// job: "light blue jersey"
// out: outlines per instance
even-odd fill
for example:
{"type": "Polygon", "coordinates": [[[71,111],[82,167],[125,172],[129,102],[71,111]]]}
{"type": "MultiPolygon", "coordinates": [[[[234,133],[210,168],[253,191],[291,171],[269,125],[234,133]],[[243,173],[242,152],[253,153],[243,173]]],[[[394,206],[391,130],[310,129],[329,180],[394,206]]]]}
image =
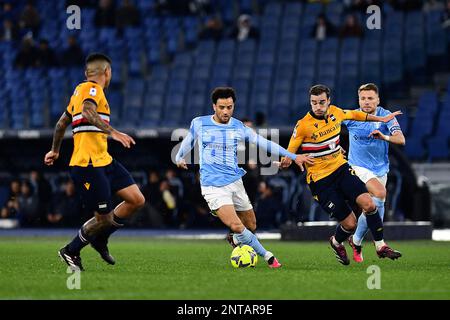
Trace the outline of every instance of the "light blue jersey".
{"type": "Polygon", "coordinates": [[[296,155],[288,151],[277,144],[267,140],[245,125],[240,121],[231,117],[227,124],[216,123],[211,115],[194,118],[191,123],[190,129],[188,134],[184,139],[176,156],[176,161],[179,162],[193,147],[197,140],[199,148],[200,182],[202,186],[214,186],[218,187],[227,185],[241,178],[247,172],[238,166],[237,148],[240,141],[247,141],[255,144],[270,152],[275,155],[287,156],[295,161],[296,155]]]}
{"type": "MultiPolygon", "coordinates": [[[[349,154],[348,158],[349,164],[366,168],[372,172],[377,176],[383,176],[389,171],[388,142],[383,140],[373,138],[369,136],[372,131],[378,130],[385,135],[390,135],[397,131],[401,131],[400,125],[395,118],[386,123],[378,122],[362,122],[350,120],[342,122],[347,126],[349,133],[349,154]]],[[[383,108],[378,106],[374,115],[382,117],[391,114],[391,112],[383,108]]]]}

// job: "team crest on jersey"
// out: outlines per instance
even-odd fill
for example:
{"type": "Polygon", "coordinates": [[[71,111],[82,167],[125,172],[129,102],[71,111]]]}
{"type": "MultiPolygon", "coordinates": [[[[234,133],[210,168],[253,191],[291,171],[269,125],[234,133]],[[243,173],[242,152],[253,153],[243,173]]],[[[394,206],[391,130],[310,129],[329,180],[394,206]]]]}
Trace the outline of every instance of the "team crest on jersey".
{"type": "Polygon", "coordinates": [[[97,92],[96,88],[91,88],[89,92],[90,95],[95,97],[97,93],[97,92]]]}
{"type": "Polygon", "coordinates": [[[336,121],[336,119],[334,115],[332,114],[329,116],[332,121],[336,121]]]}

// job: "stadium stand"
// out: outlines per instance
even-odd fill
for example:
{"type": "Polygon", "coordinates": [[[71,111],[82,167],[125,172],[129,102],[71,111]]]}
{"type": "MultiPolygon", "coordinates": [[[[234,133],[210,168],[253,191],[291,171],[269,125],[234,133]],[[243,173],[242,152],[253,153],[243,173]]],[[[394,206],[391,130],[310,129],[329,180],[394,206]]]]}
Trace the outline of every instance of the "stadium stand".
{"type": "MultiPolygon", "coordinates": [[[[37,63],[30,67],[17,67],[16,58],[22,47],[22,40],[0,40],[0,102],[0,130],[51,129],[61,114],[76,84],[83,80],[83,66],[65,65],[63,60],[69,35],[75,37],[84,55],[94,51],[103,51],[113,59],[114,77],[107,94],[112,112],[112,122],[121,129],[154,129],[188,127],[191,118],[209,111],[211,89],[220,85],[231,85],[236,89],[238,97],[235,117],[255,119],[257,111],[264,113],[268,126],[292,129],[293,122],[309,110],[308,88],[314,83],[322,83],[330,86],[333,92],[333,103],[344,108],[357,108],[356,91],[360,83],[373,82],[380,86],[383,102],[408,97],[413,86],[429,84],[435,72],[449,70],[450,28],[442,28],[443,11],[416,10],[405,12],[394,9],[387,0],[383,5],[383,28],[379,30],[366,30],[362,37],[350,37],[340,38],[336,35],[319,42],[311,36],[318,16],[323,14],[338,28],[351,9],[340,0],[324,4],[319,1],[223,0],[209,0],[209,8],[198,8],[194,11],[176,12],[161,9],[155,0],[134,0],[140,16],[138,25],[122,28],[96,25],[97,1],[85,1],[88,5],[81,8],[82,30],[68,30],[65,23],[67,18],[65,1],[35,0],[34,4],[41,16],[41,26],[34,30],[21,30],[21,37],[35,41],[46,38],[59,57],[57,66],[45,67],[37,63]],[[260,39],[235,40],[228,36],[242,13],[250,15],[254,26],[259,30],[260,39]],[[219,16],[225,26],[221,40],[203,40],[199,36],[202,27],[211,16],[219,16]]],[[[413,104],[387,106],[402,109],[404,116],[398,119],[407,137],[407,144],[404,151],[410,159],[420,161],[434,161],[449,160],[450,78],[446,78],[448,86],[444,91],[434,87],[423,93],[413,104]]],[[[289,213],[295,211],[294,195],[303,193],[292,187],[288,192],[291,204],[289,213]]],[[[15,17],[19,15],[27,0],[12,1],[15,17]]],[[[4,204],[6,191],[4,185],[0,189],[0,204],[4,204]]],[[[366,16],[358,12],[353,12],[362,26],[366,16]]],[[[1,14],[0,23],[5,19],[1,14]]]]}

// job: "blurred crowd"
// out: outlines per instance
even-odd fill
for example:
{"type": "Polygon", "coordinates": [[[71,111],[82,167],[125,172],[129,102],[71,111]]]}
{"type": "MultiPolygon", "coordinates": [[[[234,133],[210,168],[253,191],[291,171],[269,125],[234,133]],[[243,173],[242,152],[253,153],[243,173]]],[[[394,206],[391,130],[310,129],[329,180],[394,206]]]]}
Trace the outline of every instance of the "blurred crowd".
{"type": "MultiPolygon", "coordinates": [[[[41,172],[34,170],[18,178],[9,179],[9,185],[3,184],[2,189],[0,219],[12,219],[17,221],[20,227],[78,227],[94,214],[83,209],[81,200],[71,179],[64,174],[53,176],[47,179],[41,172]]],[[[152,169],[148,171],[147,177],[138,183],[146,199],[146,205],[129,220],[128,226],[138,228],[168,228],[175,229],[210,228],[221,227],[218,219],[212,216],[206,203],[201,194],[199,173],[188,173],[180,178],[178,170],[170,168],[166,170],[152,169]]],[[[247,189],[250,199],[258,213],[258,224],[259,228],[269,229],[276,228],[287,219],[281,194],[276,187],[267,182],[259,174],[257,165],[246,165],[248,173],[243,179],[247,189]]],[[[121,200],[115,199],[115,206],[121,200]]]]}
{"type": "MultiPolygon", "coordinates": [[[[0,41],[7,41],[20,42],[21,46],[14,63],[18,68],[36,67],[75,66],[83,64],[84,53],[74,36],[68,37],[65,48],[61,51],[57,48],[50,47],[47,39],[40,37],[41,17],[44,13],[37,11],[33,0],[28,0],[23,8],[19,8],[14,1],[10,0],[0,1],[0,41]]],[[[260,32],[252,16],[246,13],[239,16],[234,25],[226,25],[217,10],[212,5],[210,0],[157,0],[151,10],[158,15],[184,16],[193,15],[201,16],[204,23],[199,29],[199,38],[218,40],[228,37],[241,41],[248,39],[259,39],[260,32]]],[[[362,37],[364,29],[357,18],[360,13],[364,14],[369,5],[377,5],[381,7],[387,2],[395,9],[404,11],[417,10],[443,10],[442,25],[447,28],[450,24],[450,0],[391,0],[387,1],[373,0],[344,0],[346,16],[343,25],[335,25],[330,22],[325,15],[319,15],[310,36],[322,41],[328,37],[362,37]]],[[[119,36],[122,30],[127,27],[140,26],[142,16],[149,14],[140,11],[132,0],[66,0],[66,7],[73,4],[85,8],[95,9],[94,23],[98,27],[117,28],[119,36]]],[[[302,0],[284,2],[317,2],[330,3],[330,0],[302,0]]]]}

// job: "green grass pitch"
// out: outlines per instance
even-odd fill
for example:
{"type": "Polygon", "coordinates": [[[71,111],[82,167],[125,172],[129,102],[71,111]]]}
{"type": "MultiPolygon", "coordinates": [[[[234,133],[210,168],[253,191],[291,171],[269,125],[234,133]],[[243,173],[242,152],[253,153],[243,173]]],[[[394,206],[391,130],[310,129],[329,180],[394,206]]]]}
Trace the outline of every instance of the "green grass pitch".
{"type": "Polygon", "coordinates": [[[342,266],[336,260],[327,242],[299,242],[261,241],[266,248],[275,253],[283,265],[281,269],[273,270],[268,268],[261,258],[255,269],[233,269],[229,260],[231,248],[225,240],[168,240],[148,238],[126,238],[116,237],[111,240],[110,249],[118,263],[114,266],[106,265],[92,248],[88,247],[83,250],[82,257],[86,271],[81,273],[79,290],[68,290],[66,283],[71,274],[66,273],[66,266],[57,256],[57,250],[69,239],[55,238],[18,238],[2,237],[0,243],[0,299],[185,299],[266,299],[270,300],[285,299],[450,299],[450,244],[444,242],[422,241],[407,241],[390,242],[391,245],[403,253],[403,257],[396,261],[376,258],[373,245],[367,244],[364,249],[365,262],[361,264],[352,263],[348,266],[342,266]],[[373,274],[366,271],[370,265],[377,265],[381,271],[380,289],[368,289],[367,280],[373,274]]]}

